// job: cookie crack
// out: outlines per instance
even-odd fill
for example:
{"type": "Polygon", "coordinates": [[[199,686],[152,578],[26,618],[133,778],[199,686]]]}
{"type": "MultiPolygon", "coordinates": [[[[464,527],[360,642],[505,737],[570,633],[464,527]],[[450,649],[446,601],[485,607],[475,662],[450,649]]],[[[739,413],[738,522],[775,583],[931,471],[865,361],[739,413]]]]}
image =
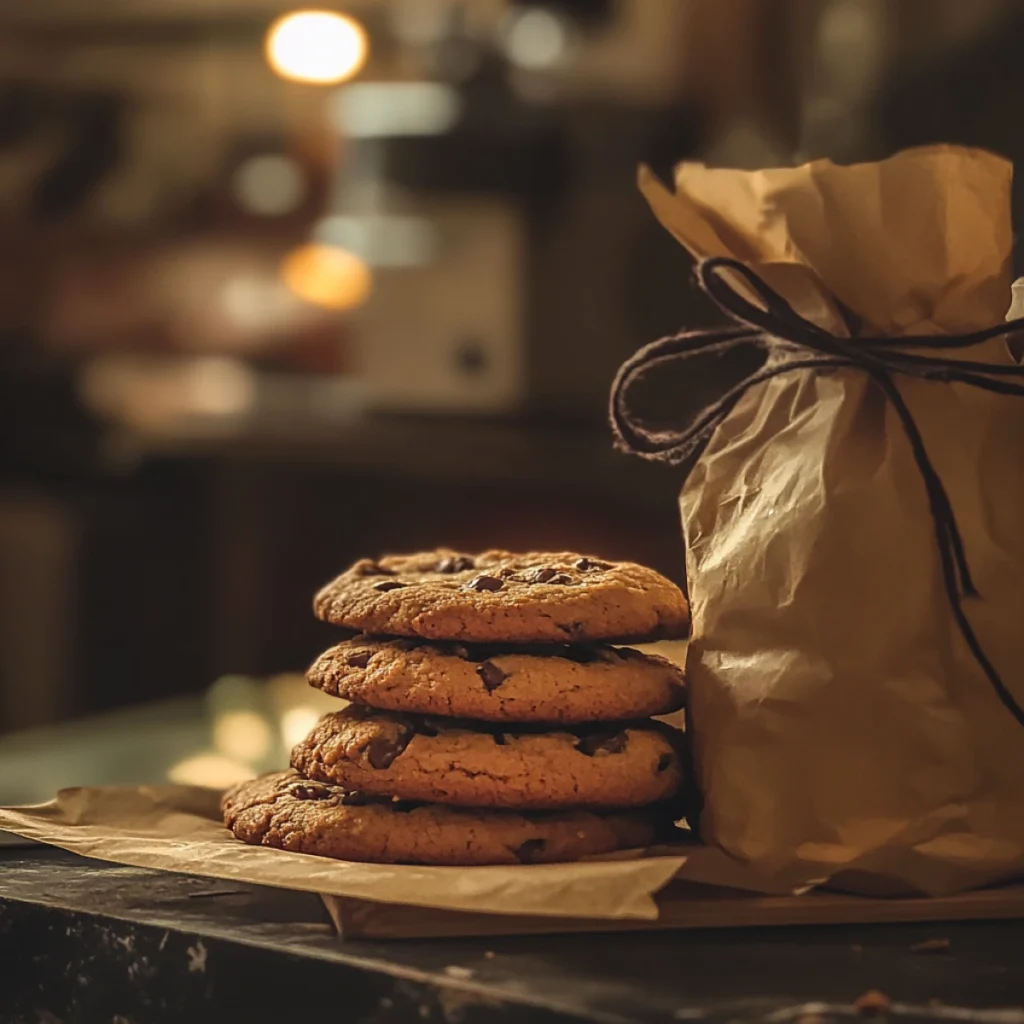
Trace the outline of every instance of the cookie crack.
{"type": "Polygon", "coordinates": [[[506,782],[507,779],[490,771],[476,771],[452,764],[447,769],[440,773],[435,771],[430,774],[457,774],[467,778],[474,779],[484,777],[497,781],[506,782]]]}

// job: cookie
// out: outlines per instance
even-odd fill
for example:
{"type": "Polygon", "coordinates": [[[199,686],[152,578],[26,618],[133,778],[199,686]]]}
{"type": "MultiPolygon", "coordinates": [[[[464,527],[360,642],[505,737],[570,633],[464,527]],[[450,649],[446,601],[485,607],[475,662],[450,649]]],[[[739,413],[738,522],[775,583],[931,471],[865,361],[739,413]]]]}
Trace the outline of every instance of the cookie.
{"type": "Polygon", "coordinates": [[[682,671],[666,659],[608,645],[586,646],[550,645],[514,648],[361,636],[331,648],[316,660],[307,674],[312,685],[332,695],[379,709],[468,718],[492,722],[583,723],[647,718],[676,711],[685,703],[682,671]]]}
{"type": "Polygon", "coordinates": [[[650,723],[643,726],[580,727],[570,730],[549,731],[521,726],[486,728],[483,723],[397,714],[353,705],[323,717],[292,753],[291,765],[305,777],[372,794],[460,806],[547,809],[574,807],[635,807],[671,799],[679,793],[683,772],[676,731],[650,723]]]}
{"type": "Polygon", "coordinates": [[[237,785],[226,793],[221,804],[225,823],[237,838],[247,843],[353,861],[446,865],[521,864],[569,861],[590,855],[648,846],[671,822],[657,811],[639,811],[602,815],[583,811],[525,814],[508,811],[474,811],[403,802],[352,792],[338,786],[304,780],[293,772],[279,772],[237,785]]]}
{"type": "Polygon", "coordinates": [[[319,619],[365,633],[485,643],[636,641],[684,637],[688,624],[688,607],[680,589],[653,570],[629,562],[613,563],[571,553],[534,553],[518,555],[496,550],[473,556],[442,550],[360,561],[320,590],[313,603],[319,619]]]}

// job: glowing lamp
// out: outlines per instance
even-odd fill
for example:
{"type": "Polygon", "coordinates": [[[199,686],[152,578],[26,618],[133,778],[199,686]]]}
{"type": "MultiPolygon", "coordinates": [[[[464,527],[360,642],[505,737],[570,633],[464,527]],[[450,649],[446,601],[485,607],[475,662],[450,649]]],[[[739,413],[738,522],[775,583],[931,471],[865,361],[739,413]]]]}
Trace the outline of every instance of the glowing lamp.
{"type": "Polygon", "coordinates": [[[369,296],[372,285],[372,274],[366,263],[351,252],[329,245],[313,243],[301,246],[291,251],[281,263],[281,276],[288,288],[301,299],[314,305],[334,310],[350,310],[362,305],[369,296]]]}
{"type": "Polygon", "coordinates": [[[273,22],[267,33],[265,47],[266,58],[272,69],[283,78],[294,81],[315,84],[334,84],[349,80],[359,72],[365,63],[368,52],[368,39],[363,26],[353,18],[337,12],[320,10],[299,10],[284,15],[273,22]]]}

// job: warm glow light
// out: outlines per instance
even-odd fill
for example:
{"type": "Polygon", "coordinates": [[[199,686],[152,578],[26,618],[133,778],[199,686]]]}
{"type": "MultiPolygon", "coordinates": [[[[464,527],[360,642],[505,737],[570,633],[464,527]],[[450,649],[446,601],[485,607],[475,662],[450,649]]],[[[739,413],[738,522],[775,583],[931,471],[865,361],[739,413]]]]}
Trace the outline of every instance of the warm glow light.
{"type": "Polygon", "coordinates": [[[201,786],[209,788],[222,789],[253,777],[254,771],[246,765],[212,752],[207,752],[188,757],[177,763],[168,770],[168,780],[177,784],[201,786]]]}
{"type": "Polygon", "coordinates": [[[270,726],[256,711],[236,710],[218,715],[213,725],[213,738],[215,747],[222,753],[235,760],[251,763],[257,762],[266,756],[272,743],[272,735],[270,726]]]}
{"type": "Polygon", "coordinates": [[[286,748],[290,749],[304,739],[316,724],[320,717],[320,713],[316,709],[306,706],[298,706],[287,709],[281,716],[280,725],[282,741],[286,748]]]}
{"type": "Polygon", "coordinates": [[[363,305],[371,292],[372,276],[368,265],[354,254],[333,246],[321,244],[306,244],[294,250],[286,256],[281,266],[282,278],[295,295],[314,305],[336,310],[348,310],[363,305]]]}
{"type": "Polygon", "coordinates": [[[366,61],[368,46],[366,32],[358,21],[341,13],[319,10],[300,10],[285,15],[275,21],[268,30],[265,47],[266,58],[274,71],[282,77],[294,81],[318,84],[334,84],[348,80],[358,73],[366,61]]]}

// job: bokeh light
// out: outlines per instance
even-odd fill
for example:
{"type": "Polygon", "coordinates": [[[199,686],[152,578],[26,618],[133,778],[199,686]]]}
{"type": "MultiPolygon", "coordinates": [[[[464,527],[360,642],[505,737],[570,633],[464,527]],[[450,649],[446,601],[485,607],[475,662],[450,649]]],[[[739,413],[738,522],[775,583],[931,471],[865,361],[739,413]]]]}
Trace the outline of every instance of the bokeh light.
{"type": "Polygon", "coordinates": [[[281,266],[282,279],[294,294],[309,303],[332,310],[347,310],[356,308],[366,301],[372,289],[372,274],[366,263],[353,253],[330,245],[311,243],[292,250],[284,259],[281,266]]]}
{"type": "Polygon", "coordinates": [[[234,710],[217,716],[213,724],[213,742],[218,751],[229,758],[247,763],[255,763],[265,757],[271,748],[272,736],[270,727],[261,715],[251,710],[234,710]]]}
{"type": "Polygon", "coordinates": [[[280,723],[280,728],[282,743],[289,750],[304,739],[316,724],[320,717],[320,712],[312,707],[299,705],[288,709],[281,714],[280,723]]]}
{"type": "Polygon", "coordinates": [[[368,54],[368,40],[365,30],[359,22],[349,16],[336,12],[320,10],[300,10],[285,15],[273,22],[267,33],[265,49],[267,61],[277,74],[288,80],[314,84],[334,84],[348,80],[356,75],[364,65],[368,54]]]}
{"type": "Polygon", "coordinates": [[[508,27],[505,42],[506,53],[513,63],[523,68],[534,70],[548,68],[558,63],[568,48],[568,34],[566,24],[553,12],[537,7],[515,12],[508,27]]]}
{"type": "Polygon", "coordinates": [[[170,782],[182,785],[192,785],[215,789],[223,789],[253,777],[256,773],[250,766],[213,752],[203,752],[183,759],[175,764],[168,770],[167,777],[170,782]]]}
{"type": "Polygon", "coordinates": [[[305,199],[308,191],[307,181],[302,169],[294,159],[284,154],[268,153],[251,157],[243,162],[235,173],[232,185],[236,199],[244,209],[261,216],[278,216],[290,213],[300,206],[305,199]]]}

